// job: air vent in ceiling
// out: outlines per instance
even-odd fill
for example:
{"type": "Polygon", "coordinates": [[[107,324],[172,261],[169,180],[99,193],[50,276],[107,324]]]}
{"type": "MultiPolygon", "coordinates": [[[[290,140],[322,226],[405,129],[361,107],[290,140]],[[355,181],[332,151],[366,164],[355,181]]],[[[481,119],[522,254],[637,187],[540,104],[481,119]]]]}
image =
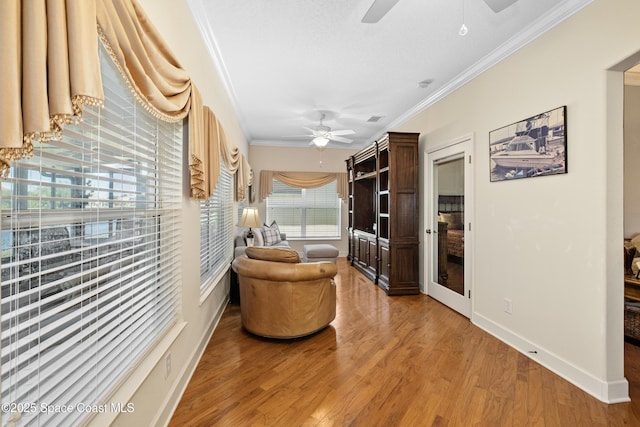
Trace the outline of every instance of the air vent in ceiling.
{"type": "Polygon", "coordinates": [[[373,123],[377,122],[383,118],[385,116],[372,116],[366,121],[369,122],[373,123]]]}

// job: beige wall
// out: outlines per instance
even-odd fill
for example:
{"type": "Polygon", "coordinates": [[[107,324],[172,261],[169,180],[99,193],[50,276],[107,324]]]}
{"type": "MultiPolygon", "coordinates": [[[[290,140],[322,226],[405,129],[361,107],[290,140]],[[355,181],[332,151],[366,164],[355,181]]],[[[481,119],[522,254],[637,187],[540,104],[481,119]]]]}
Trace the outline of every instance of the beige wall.
{"type": "MultiPolygon", "coordinates": [[[[254,179],[257,189],[260,185],[259,178],[260,170],[290,171],[327,172],[346,172],[346,159],[357,150],[334,149],[328,148],[323,151],[307,146],[300,148],[251,146],[249,150],[249,156],[254,173],[254,179]]],[[[332,240],[322,241],[314,240],[313,243],[329,243],[338,248],[341,256],[346,256],[348,251],[348,243],[346,229],[348,223],[347,206],[345,202],[341,203],[342,214],[341,223],[342,239],[338,240],[332,240]]],[[[256,192],[256,201],[253,205],[258,207],[262,219],[266,222],[266,203],[259,200],[256,192]]],[[[302,253],[303,245],[308,242],[301,240],[290,241],[292,248],[302,253]]]]}
{"type": "Polygon", "coordinates": [[[475,136],[474,184],[475,205],[466,207],[471,211],[474,232],[471,265],[473,282],[472,321],[604,401],[627,400],[627,383],[623,376],[623,343],[622,312],[623,290],[620,247],[622,236],[622,67],[608,71],[637,53],[640,48],[640,29],[634,18],[640,15],[640,3],[634,0],[595,0],[592,4],[472,81],[410,120],[397,130],[420,132],[422,151],[471,133],[475,136]],[[490,183],[488,134],[491,130],[562,105],[567,105],[568,174],[490,183]],[[513,315],[503,312],[504,297],[513,300],[513,315]]]}

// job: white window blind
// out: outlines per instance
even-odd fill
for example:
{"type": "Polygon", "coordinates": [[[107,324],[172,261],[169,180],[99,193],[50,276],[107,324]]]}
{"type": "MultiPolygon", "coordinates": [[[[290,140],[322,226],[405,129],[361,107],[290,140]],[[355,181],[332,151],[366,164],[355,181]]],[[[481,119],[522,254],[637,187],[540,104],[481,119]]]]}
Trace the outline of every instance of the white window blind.
{"type": "Polygon", "coordinates": [[[15,403],[22,415],[3,413],[3,422],[20,417],[15,425],[76,425],[92,415],[81,411],[49,413],[30,410],[25,404],[72,405],[109,403],[109,394],[177,319],[176,285],[179,277],[180,223],[179,213],[182,187],[182,123],[170,124],[157,120],[136,101],[102,46],[100,52],[105,94],[105,108],[85,108],[82,123],[66,127],[61,141],[36,145],[33,157],[15,162],[8,178],[2,181],[1,223],[2,233],[1,294],[1,398],[3,403],[15,403]]]}
{"type": "Polygon", "coordinates": [[[236,212],[237,216],[236,218],[239,219],[242,217],[242,214],[244,210],[244,208],[248,207],[249,205],[247,198],[246,198],[237,203],[237,208],[236,212]]]}
{"type": "Polygon", "coordinates": [[[291,187],[277,180],[273,180],[273,193],[267,199],[267,224],[275,220],[281,232],[286,233],[287,238],[340,238],[340,205],[335,181],[318,188],[304,189],[291,187]]]}
{"type": "Polygon", "coordinates": [[[221,164],[221,172],[213,195],[209,200],[201,201],[200,227],[201,231],[200,240],[201,249],[200,253],[201,263],[201,295],[206,293],[214,285],[219,274],[229,268],[233,253],[233,175],[227,171],[225,166],[221,164]]]}

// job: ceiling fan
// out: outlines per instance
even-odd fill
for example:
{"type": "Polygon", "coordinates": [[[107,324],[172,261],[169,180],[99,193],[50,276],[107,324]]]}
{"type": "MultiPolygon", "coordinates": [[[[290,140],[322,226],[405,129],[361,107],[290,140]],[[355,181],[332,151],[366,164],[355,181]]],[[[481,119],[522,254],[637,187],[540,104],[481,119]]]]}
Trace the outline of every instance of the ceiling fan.
{"type": "Polygon", "coordinates": [[[323,121],[326,117],[326,113],[322,113],[319,121],[319,125],[313,128],[303,127],[312,133],[304,136],[314,137],[313,138],[310,145],[312,144],[319,148],[323,148],[328,144],[330,140],[345,143],[350,143],[354,141],[352,140],[341,136],[355,134],[355,131],[351,130],[342,130],[332,131],[330,127],[324,125],[323,121]]]}
{"type": "MultiPolygon", "coordinates": [[[[361,21],[363,23],[376,23],[382,19],[399,0],[374,0],[372,4],[365,14],[361,21]]],[[[496,14],[514,3],[518,0],[483,0],[496,14]]]]}

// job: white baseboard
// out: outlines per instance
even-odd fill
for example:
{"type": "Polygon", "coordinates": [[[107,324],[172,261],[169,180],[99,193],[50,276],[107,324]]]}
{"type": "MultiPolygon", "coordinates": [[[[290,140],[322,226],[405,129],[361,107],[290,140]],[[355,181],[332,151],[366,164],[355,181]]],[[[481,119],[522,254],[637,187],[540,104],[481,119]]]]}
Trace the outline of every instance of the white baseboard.
{"type": "Polygon", "coordinates": [[[628,381],[624,378],[616,381],[603,381],[599,379],[552,353],[540,347],[485,317],[473,312],[471,322],[556,374],[603,402],[612,404],[630,401],[628,381]]]}

